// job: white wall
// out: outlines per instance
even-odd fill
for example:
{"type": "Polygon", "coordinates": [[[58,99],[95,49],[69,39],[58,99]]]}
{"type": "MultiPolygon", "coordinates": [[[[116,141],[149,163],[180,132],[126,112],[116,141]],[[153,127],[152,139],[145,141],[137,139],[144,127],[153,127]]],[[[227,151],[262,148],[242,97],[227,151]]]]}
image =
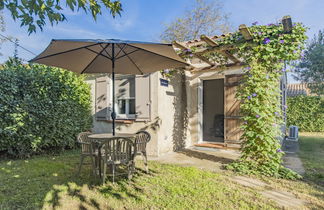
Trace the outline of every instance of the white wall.
{"type": "MultiPolygon", "coordinates": [[[[158,83],[158,115],[161,121],[161,125],[159,129],[158,136],[158,142],[159,154],[163,154],[177,150],[182,147],[186,147],[186,140],[183,127],[184,125],[186,106],[185,93],[184,78],[179,74],[175,74],[172,78],[168,79],[169,83],[168,87],[162,86],[158,83]]],[[[161,73],[158,77],[162,78],[161,73]]]]}
{"type": "MultiPolygon", "coordinates": [[[[116,132],[123,133],[135,133],[140,130],[145,129],[150,133],[152,138],[148,145],[147,152],[148,150],[148,155],[157,156],[158,154],[158,144],[157,140],[158,130],[157,128],[159,123],[157,119],[157,99],[158,93],[156,82],[158,79],[158,73],[150,74],[151,86],[150,94],[151,100],[151,119],[144,121],[132,121],[116,122],[116,132]]],[[[96,91],[95,78],[98,76],[91,76],[86,79],[86,83],[90,84],[91,90],[92,105],[93,121],[93,133],[112,133],[112,125],[111,121],[96,120],[95,115],[95,95],[96,91]]]]}
{"type": "MultiPolygon", "coordinates": [[[[157,72],[150,75],[151,87],[150,93],[151,95],[151,120],[142,122],[134,121],[130,124],[121,123],[117,123],[117,132],[124,133],[134,133],[141,129],[145,129],[153,136],[148,146],[148,154],[152,156],[157,156],[168,153],[181,148],[191,146],[196,143],[198,143],[199,137],[199,129],[200,127],[198,103],[199,89],[200,81],[204,79],[209,79],[224,78],[225,72],[219,72],[191,73],[187,71],[184,78],[180,75],[176,75],[171,79],[169,79],[169,87],[160,86],[160,78],[163,78],[160,72],[157,72]]],[[[94,118],[94,129],[96,133],[111,132],[111,122],[97,121],[94,118]]],[[[94,78],[89,78],[88,81],[92,88],[92,99],[95,100],[95,82],[94,78]]],[[[240,68],[235,68],[230,70],[226,70],[226,74],[234,74],[243,72],[240,68]]],[[[95,113],[95,105],[93,102],[93,113],[95,113]]]]}

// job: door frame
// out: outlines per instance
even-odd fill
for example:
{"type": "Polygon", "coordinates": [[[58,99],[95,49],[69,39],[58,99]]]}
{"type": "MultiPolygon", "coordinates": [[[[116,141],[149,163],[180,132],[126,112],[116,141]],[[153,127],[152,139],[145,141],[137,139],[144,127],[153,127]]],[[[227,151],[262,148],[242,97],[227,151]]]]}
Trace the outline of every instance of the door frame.
{"type": "MultiPolygon", "coordinates": [[[[198,143],[203,143],[207,141],[203,141],[203,82],[206,80],[210,80],[223,79],[225,85],[225,75],[223,74],[217,74],[219,75],[215,75],[206,77],[202,77],[198,78],[198,105],[197,103],[198,111],[198,143]]],[[[225,124],[224,125],[224,133],[225,131],[225,124]]],[[[225,89],[223,89],[223,91],[224,93],[225,89]]],[[[224,110],[225,108],[225,104],[224,105],[224,110]]],[[[225,88],[225,86],[223,87],[225,88]]],[[[225,101],[223,102],[225,103],[225,101]]],[[[225,119],[224,122],[225,123],[225,119]]]]}

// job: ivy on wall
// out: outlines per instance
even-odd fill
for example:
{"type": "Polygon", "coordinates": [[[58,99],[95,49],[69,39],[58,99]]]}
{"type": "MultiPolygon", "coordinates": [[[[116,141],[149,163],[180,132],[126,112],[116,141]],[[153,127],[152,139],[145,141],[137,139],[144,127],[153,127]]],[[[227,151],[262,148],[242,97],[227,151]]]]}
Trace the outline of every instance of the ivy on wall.
{"type": "MultiPolygon", "coordinates": [[[[300,58],[307,38],[305,34],[306,28],[300,23],[293,24],[292,31],[288,33],[285,32],[282,24],[276,24],[260,25],[256,22],[252,26],[248,28],[252,37],[251,41],[246,41],[243,36],[239,31],[234,33],[230,36],[226,36],[222,39],[217,41],[218,47],[227,46],[235,46],[235,49],[229,51],[229,53],[235,55],[243,60],[246,64],[244,71],[244,76],[239,88],[237,96],[241,101],[241,108],[243,124],[242,126],[243,132],[242,138],[243,143],[241,159],[227,166],[227,168],[241,173],[254,174],[260,174],[268,176],[291,178],[292,179],[300,176],[281,165],[283,153],[280,148],[281,146],[278,140],[280,133],[280,127],[283,122],[280,105],[280,91],[279,82],[282,75],[286,70],[284,67],[284,62],[290,63],[300,58]]],[[[221,56],[219,53],[211,52],[203,55],[210,59],[224,65],[228,62],[228,58],[221,56]]],[[[195,52],[194,46],[190,51],[195,52]]]]}
{"type": "Polygon", "coordinates": [[[294,97],[289,97],[287,101],[288,108],[287,109],[287,126],[294,125],[298,126],[300,131],[307,132],[324,132],[324,97],[316,96],[296,96],[294,97]]]}
{"type": "Polygon", "coordinates": [[[83,81],[83,77],[80,77],[71,72],[56,68],[48,67],[41,65],[24,65],[10,61],[0,69],[0,79],[1,83],[0,94],[0,151],[3,151],[10,155],[17,157],[25,157],[36,153],[40,153],[52,150],[71,148],[75,146],[76,135],[80,132],[92,128],[90,102],[90,87],[83,81]]]}

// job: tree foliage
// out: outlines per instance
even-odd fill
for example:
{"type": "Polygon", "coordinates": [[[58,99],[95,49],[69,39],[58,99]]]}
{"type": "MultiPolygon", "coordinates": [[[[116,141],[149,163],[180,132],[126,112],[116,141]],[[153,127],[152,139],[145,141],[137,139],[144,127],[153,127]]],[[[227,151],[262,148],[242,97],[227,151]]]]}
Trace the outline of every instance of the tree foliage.
{"type": "Polygon", "coordinates": [[[3,32],[5,31],[5,25],[4,18],[2,13],[0,13],[0,31],[3,32]]]}
{"type": "MultiPolygon", "coordinates": [[[[5,30],[5,23],[4,18],[2,13],[0,13],[0,32],[4,32],[5,30]]],[[[7,40],[5,39],[4,38],[0,36],[0,48],[1,50],[1,45],[7,40]]],[[[0,53],[0,57],[2,55],[1,51],[0,53]]]]}
{"type": "Polygon", "coordinates": [[[317,37],[316,34],[307,47],[302,58],[295,71],[297,74],[297,79],[303,82],[308,83],[312,93],[320,95],[324,95],[324,31],[319,31],[317,37]]]}
{"type": "Polygon", "coordinates": [[[44,152],[58,149],[73,148],[76,142],[76,135],[80,132],[87,130],[91,128],[90,87],[84,82],[82,77],[76,75],[72,72],[56,68],[49,67],[42,65],[34,65],[30,66],[21,64],[15,60],[11,60],[3,66],[0,72],[1,87],[0,92],[0,151],[3,151],[10,155],[18,157],[23,157],[44,152]]]}
{"type": "Polygon", "coordinates": [[[121,1],[117,0],[54,0],[0,0],[0,11],[6,9],[10,12],[13,19],[21,22],[21,26],[28,26],[28,32],[31,33],[36,32],[37,28],[42,30],[45,25],[47,20],[52,25],[66,20],[66,16],[64,15],[64,11],[66,8],[72,11],[77,11],[81,9],[87,13],[91,13],[91,14],[94,19],[103,12],[104,9],[108,9],[113,17],[121,13],[122,9],[121,1]]]}
{"type": "Polygon", "coordinates": [[[195,4],[191,9],[187,10],[183,16],[176,19],[170,23],[166,25],[164,30],[160,36],[161,40],[165,42],[179,41],[183,41],[195,39],[199,38],[199,36],[203,34],[208,35],[213,35],[228,32],[230,27],[228,21],[228,14],[224,13],[222,4],[217,0],[210,2],[205,1],[207,0],[196,0],[195,4]]]}

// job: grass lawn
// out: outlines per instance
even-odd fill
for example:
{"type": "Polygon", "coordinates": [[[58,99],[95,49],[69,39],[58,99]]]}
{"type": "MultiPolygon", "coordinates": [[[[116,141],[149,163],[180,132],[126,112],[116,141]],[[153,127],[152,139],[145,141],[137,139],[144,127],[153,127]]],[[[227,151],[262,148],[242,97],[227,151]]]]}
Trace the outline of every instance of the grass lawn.
{"type": "Polygon", "coordinates": [[[299,154],[298,154],[301,159],[306,170],[305,179],[306,179],[324,187],[324,133],[314,133],[316,134],[308,133],[303,133],[305,134],[301,134],[300,141],[300,149],[299,154]]]}
{"type": "Polygon", "coordinates": [[[0,209],[37,209],[41,208],[48,209],[125,209],[236,209],[271,209],[276,208],[276,204],[264,198],[254,190],[244,187],[229,180],[226,176],[189,167],[184,167],[150,162],[151,174],[146,174],[139,170],[133,180],[129,183],[125,178],[120,178],[118,182],[114,185],[109,182],[102,186],[95,180],[90,178],[89,168],[85,167],[79,179],[75,175],[79,160],[79,156],[77,151],[71,151],[58,155],[47,155],[39,156],[26,160],[0,160],[0,209]]]}
{"type": "Polygon", "coordinates": [[[24,160],[0,160],[0,210],[7,209],[105,209],[279,209],[277,204],[261,195],[261,191],[270,190],[288,191],[305,202],[305,208],[314,209],[322,209],[324,205],[324,189],[321,185],[323,180],[323,138],[310,136],[300,138],[301,148],[300,155],[307,171],[305,179],[293,181],[266,177],[254,177],[263,179],[268,185],[262,188],[253,188],[245,187],[231,180],[231,176],[237,176],[233,172],[226,171],[219,173],[214,173],[191,167],[183,167],[150,161],[150,173],[146,174],[142,171],[143,165],[139,161],[137,172],[133,180],[129,182],[123,177],[114,185],[107,181],[106,185],[101,185],[100,181],[90,177],[90,171],[89,166],[85,166],[80,177],[74,176],[79,162],[79,151],[67,151],[59,155],[43,155],[24,160]]]}

